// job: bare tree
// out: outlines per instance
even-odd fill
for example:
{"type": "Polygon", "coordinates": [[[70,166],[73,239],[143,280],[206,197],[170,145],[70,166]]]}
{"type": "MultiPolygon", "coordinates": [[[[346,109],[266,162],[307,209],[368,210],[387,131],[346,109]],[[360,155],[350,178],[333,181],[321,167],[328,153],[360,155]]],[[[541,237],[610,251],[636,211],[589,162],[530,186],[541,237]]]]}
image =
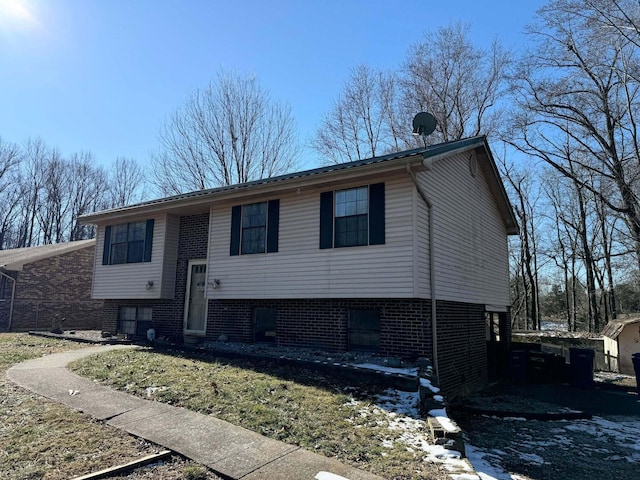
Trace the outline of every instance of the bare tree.
{"type": "Polygon", "coordinates": [[[109,208],[122,207],[142,200],[146,194],[146,182],[144,173],[138,163],[133,158],[118,157],[112,165],[109,177],[108,193],[109,197],[109,208]]]}
{"type": "Polygon", "coordinates": [[[598,197],[609,210],[623,216],[636,254],[636,265],[640,268],[640,201],[637,195],[640,177],[640,144],[637,134],[636,116],[640,106],[640,83],[635,79],[640,67],[639,48],[613,28],[603,28],[602,23],[592,20],[597,14],[590,6],[594,1],[553,1],[539,12],[539,24],[530,28],[537,47],[526,55],[512,83],[521,112],[509,123],[515,127],[504,138],[517,148],[533,157],[542,159],[563,175],[575,181],[577,186],[598,197]],[[615,186],[615,191],[606,194],[600,188],[601,181],[615,186]],[[567,155],[566,144],[571,144],[571,157],[567,155]]]}
{"type": "Polygon", "coordinates": [[[399,99],[400,94],[397,76],[390,72],[375,71],[370,67],[363,64],[353,69],[350,77],[339,96],[334,102],[330,111],[325,114],[312,142],[312,147],[331,163],[335,164],[353,161],[399,150],[410,141],[410,119],[405,118],[400,110],[399,99]],[[404,124],[400,125],[401,118],[404,124]]]}
{"type": "Polygon", "coordinates": [[[22,218],[17,226],[18,236],[17,247],[28,247],[40,244],[40,237],[37,223],[38,211],[45,186],[47,182],[46,166],[51,159],[58,156],[58,152],[48,147],[41,138],[26,140],[23,150],[23,162],[20,205],[22,218]]]}
{"type": "Polygon", "coordinates": [[[496,40],[488,51],[475,47],[469,39],[469,25],[456,23],[425,34],[422,41],[412,46],[403,67],[403,88],[405,109],[412,112],[427,111],[434,115],[438,123],[436,130],[427,140],[434,143],[460,139],[481,134],[492,135],[497,128],[500,117],[499,103],[506,93],[506,76],[512,57],[496,40]]]}
{"type": "Polygon", "coordinates": [[[68,200],[69,224],[67,235],[70,241],[92,238],[95,233],[94,227],[79,222],[79,217],[84,214],[110,207],[109,198],[111,194],[108,176],[104,168],[94,165],[93,157],[90,152],[82,152],[72,155],[67,165],[71,178],[68,200]]]}
{"type": "Polygon", "coordinates": [[[19,170],[21,158],[21,153],[19,145],[3,141],[0,136],[0,251],[6,247],[8,238],[12,233],[17,212],[19,184],[19,170]]]}
{"type": "Polygon", "coordinates": [[[187,100],[165,123],[159,135],[161,150],[154,158],[154,182],[164,194],[174,194],[243,182],[285,173],[291,169],[297,157],[298,150],[295,124],[289,107],[271,99],[268,93],[260,86],[256,77],[222,72],[205,88],[194,91],[187,100]]]}
{"type": "Polygon", "coordinates": [[[508,164],[504,158],[500,159],[502,174],[505,179],[520,228],[519,236],[516,243],[512,241],[512,245],[519,253],[512,261],[512,275],[515,288],[513,299],[513,320],[521,327],[527,329],[541,329],[540,292],[538,258],[539,254],[538,239],[538,222],[541,216],[538,211],[539,188],[535,183],[535,177],[530,170],[517,167],[513,164],[508,164]]]}

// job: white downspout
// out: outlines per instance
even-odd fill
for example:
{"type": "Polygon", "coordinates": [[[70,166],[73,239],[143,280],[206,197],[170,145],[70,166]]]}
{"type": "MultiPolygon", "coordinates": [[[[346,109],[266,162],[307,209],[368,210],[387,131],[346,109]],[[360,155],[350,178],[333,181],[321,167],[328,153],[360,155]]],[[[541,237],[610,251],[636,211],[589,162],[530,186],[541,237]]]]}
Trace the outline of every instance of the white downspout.
{"type": "MultiPolygon", "coordinates": [[[[432,346],[432,362],[436,378],[439,378],[438,346],[437,323],[436,289],[435,262],[433,205],[428,197],[420,185],[415,174],[408,163],[406,167],[407,172],[412,179],[416,187],[418,193],[427,206],[429,218],[428,232],[429,250],[430,276],[429,280],[430,284],[431,302],[432,346]]],[[[429,170],[431,170],[432,162],[425,160],[422,164],[429,170]]]]}
{"type": "Polygon", "coordinates": [[[12,286],[10,306],[9,313],[8,325],[7,330],[11,332],[12,316],[14,304],[15,292],[16,284],[16,280],[10,276],[5,273],[0,269],[0,275],[12,281],[12,286]]]}

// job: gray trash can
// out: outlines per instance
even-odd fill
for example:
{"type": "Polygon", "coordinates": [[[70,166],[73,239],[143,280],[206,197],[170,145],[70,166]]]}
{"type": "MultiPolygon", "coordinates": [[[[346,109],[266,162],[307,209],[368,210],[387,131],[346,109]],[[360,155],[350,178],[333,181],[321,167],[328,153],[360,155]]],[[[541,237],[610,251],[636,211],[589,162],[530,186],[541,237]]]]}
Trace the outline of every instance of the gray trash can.
{"type": "Polygon", "coordinates": [[[635,372],[636,380],[636,388],[639,398],[640,396],[640,352],[639,352],[632,355],[632,360],[635,372]]]}
{"type": "Polygon", "coordinates": [[[570,348],[570,369],[571,385],[581,388],[594,388],[594,368],[595,350],[591,349],[575,348],[570,348]]]}

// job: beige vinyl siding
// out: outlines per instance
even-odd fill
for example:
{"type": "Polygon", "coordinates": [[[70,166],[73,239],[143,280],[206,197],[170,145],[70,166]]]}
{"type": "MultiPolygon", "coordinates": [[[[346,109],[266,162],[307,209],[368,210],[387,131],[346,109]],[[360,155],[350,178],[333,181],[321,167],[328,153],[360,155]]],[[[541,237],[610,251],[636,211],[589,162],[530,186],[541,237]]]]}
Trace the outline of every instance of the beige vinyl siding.
{"type": "Polygon", "coordinates": [[[432,171],[418,173],[418,178],[433,204],[435,247],[436,299],[482,304],[509,305],[509,284],[507,239],[505,227],[487,183],[479,167],[476,176],[472,176],[469,167],[470,152],[435,162],[432,171]]]}
{"type": "MultiPolygon", "coordinates": [[[[154,227],[151,262],[147,262],[113,265],[102,265],[102,259],[104,244],[105,225],[99,225],[96,240],[96,258],[93,285],[92,297],[96,299],[154,299],[161,298],[161,283],[163,279],[163,264],[165,244],[165,234],[167,223],[167,216],[163,215],[154,218],[154,227]],[[145,288],[148,281],[153,281],[154,285],[149,291],[145,288]]],[[[145,220],[149,218],[127,219],[131,221],[145,220]]]]}
{"type": "Polygon", "coordinates": [[[419,298],[431,298],[430,283],[429,240],[429,213],[428,208],[423,199],[416,193],[414,194],[415,214],[415,229],[416,277],[416,292],[415,296],[419,298]]]}
{"type": "MultiPolygon", "coordinates": [[[[277,253],[229,256],[231,214],[231,205],[214,205],[211,212],[209,279],[220,279],[220,288],[207,290],[209,298],[358,298],[365,297],[410,298],[414,295],[412,191],[409,176],[404,176],[385,182],[386,236],[384,245],[329,249],[319,249],[319,225],[320,191],[302,192],[276,197],[280,199],[279,249],[277,253]]],[[[361,184],[350,184],[339,188],[355,187],[361,184]]]]}

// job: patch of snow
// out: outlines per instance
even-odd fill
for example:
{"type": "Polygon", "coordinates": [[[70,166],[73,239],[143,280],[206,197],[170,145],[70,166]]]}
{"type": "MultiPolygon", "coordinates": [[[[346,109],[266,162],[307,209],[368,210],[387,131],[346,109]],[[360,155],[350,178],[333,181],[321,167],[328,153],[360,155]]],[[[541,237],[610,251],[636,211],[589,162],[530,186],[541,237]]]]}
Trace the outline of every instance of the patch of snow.
{"type": "Polygon", "coordinates": [[[515,480],[515,477],[513,477],[501,467],[500,458],[497,456],[477,448],[466,442],[465,445],[465,452],[468,459],[473,466],[478,476],[482,480],[515,480]]]}
{"type": "Polygon", "coordinates": [[[433,386],[430,380],[424,378],[420,378],[420,386],[427,388],[428,388],[434,393],[439,393],[440,389],[437,387],[433,386]]]}
{"type": "Polygon", "coordinates": [[[328,472],[323,471],[319,471],[314,478],[316,480],[349,480],[348,478],[328,472]]]}
{"type": "Polygon", "coordinates": [[[159,391],[164,391],[168,389],[168,387],[164,386],[160,387],[147,387],[145,390],[147,397],[152,397],[153,394],[159,391]]]}
{"type": "Polygon", "coordinates": [[[390,367],[382,365],[369,363],[362,363],[358,364],[354,364],[353,366],[365,369],[373,370],[388,373],[408,375],[417,375],[418,369],[417,367],[403,368],[390,367]]]}
{"type": "Polygon", "coordinates": [[[444,401],[444,397],[441,395],[433,395],[433,400],[439,402],[443,403],[444,401]]]}
{"type": "Polygon", "coordinates": [[[627,375],[613,372],[596,371],[598,372],[594,372],[594,380],[603,382],[610,381],[630,380],[631,381],[635,380],[635,377],[631,375],[627,375]]]}
{"type": "Polygon", "coordinates": [[[455,423],[447,416],[446,409],[435,409],[428,411],[429,415],[437,419],[440,424],[446,431],[451,432],[456,432],[460,430],[455,423]]]}

